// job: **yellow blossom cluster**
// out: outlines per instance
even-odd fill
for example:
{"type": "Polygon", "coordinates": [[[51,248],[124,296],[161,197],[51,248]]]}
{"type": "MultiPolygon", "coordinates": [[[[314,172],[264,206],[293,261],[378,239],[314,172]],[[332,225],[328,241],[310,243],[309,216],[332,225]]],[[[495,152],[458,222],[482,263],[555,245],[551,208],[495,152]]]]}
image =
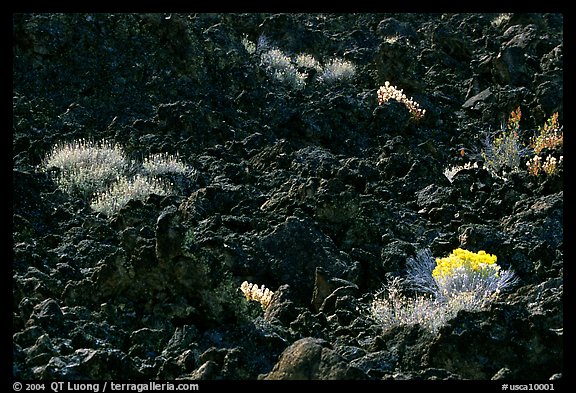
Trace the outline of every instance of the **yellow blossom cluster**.
{"type": "Polygon", "coordinates": [[[247,300],[251,300],[258,301],[261,305],[262,309],[265,310],[269,305],[273,296],[274,292],[270,290],[263,285],[259,286],[255,284],[249,283],[245,281],[241,284],[240,288],[247,300]]]}
{"type": "Polygon", "coordinates": [[[408,99],[406,95],[403,93],[403,89],[398,89],[390,84],[387,80],[384,85],[380,87],[377,93],[378,95],[378,100],[379,106],[390,99],[394,99],[399,102],[403,103],[408,109],[412,115],[414,119],[419,120],[423,118],[426,112],[426,109],[421,109],[419,104],[413,100],[413,98],[408,99]]]}
{"type": "Polygon", "coordinates": [[[442,258],[436,258],[436,266],[432,272],[432,276],[437,279],[452,276],[458,274],[463,271],[470,273],[479,273],[480,275],[493,276],[497,277],[500,267],[496,264],[497,256],[489,254],[482,250],[476,253],[459,248],[453,251],[448,257],[442,258]]]}

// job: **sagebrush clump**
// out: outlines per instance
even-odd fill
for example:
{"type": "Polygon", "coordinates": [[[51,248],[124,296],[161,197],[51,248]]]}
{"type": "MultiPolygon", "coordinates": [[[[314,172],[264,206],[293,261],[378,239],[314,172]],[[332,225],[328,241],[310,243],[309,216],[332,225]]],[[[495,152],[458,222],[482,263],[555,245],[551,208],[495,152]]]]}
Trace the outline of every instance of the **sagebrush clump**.
{"type": "Polygon", "coordinates": [[[309,54],[302,53],[302,54],[297,55],[295,59],[296,66],[299,67],[306,68],[314,70],[318,73],[322,73],[322,66],[318,60],[313,56],[309,54]]]}
{"type": "Polygon", "coordinates": [[[291,86],[296,89],[300,89],[304,87],[306,83],[306,79],[307,75],[304,73],[299,71],[297,67],[292,62],[291,58],[278,48],[273,48],[261,54],[260,58],[261,64],[273,78],[291,86]]]}
{"type": "Polygon", "coordinates": [[[352,62],[339,58],[335,58],[329,60],[325,65],[323,70],[320,73],[318,77],[319,81],[327,83],[333,82],[337,80],[345,80],[353,78],[356,72],[356,66],[352,62]]]}
{"type": "Polygon", "coordinates": [[[271,45],[264,36],[259,37],[257,44],[251,41],[245,35],[241,40],[244,47],[249,54],[259,54],[260,66],[264,68],[268,74],[276,80],[289,86],[297,90],[304,88],[309,82],[328,83],[351,79],[356,75],[356,65],[350,61],[337,57],[327,59],[323,64],[312,55],[305,53],[301,53],[295,56],[290,56],[280,49],[271,45]]]}
{"type": "Polygon", "coordinates": [[[110,216],[124,207],[130,200],[143,200],[151,194],[162,196],[168,195],[172,193],[172,184],[153,176],[146,176],[139,173],[132,177],[121,177],[104,191],[95,195],[90,204],[90,206],[93,210],[104,214],[110,216]]]}
{"type": "Polygon", "coordinates": [[[177,154],[161,153],[149,154],[144,159],[142,165],[144,172],[150,176],[156,176],[170,173],[177,174],[189,174],[191,170],[180,158],[177,154]]]}
{"type": "Polygon", "coordinates": [[[121,147],[116,143],[109,141],[98,141],[83,139],[74,141],[57,143],[50,151],[43,162],[43,169],[58,168],[58,172],[54,176],[54,180],[58,187],[65,192],[85,197],[89,197],[98,190],[104,188],[125,172],[129,165],[129,161],[121,147]]]}
{"type": "Polygon", "coordinates": [[[79,196],[88,201],[91,208],[95,211],[110,216],[119,210],[133,199],[142,200],[152,193],[162,196],[171,194],[173,190],[172,184],[161,177],[167,174],[181,174],[189,177],[194,173],[176,154],[160,153],[147,155],[141,164],[128,159],[125,153],[119,144],[108,141],[97,141],[82,139],[67,143],[57,143],[48,154],[43,163],[43,170],[57,168],[53,180],[62,191],[79,196]]]}

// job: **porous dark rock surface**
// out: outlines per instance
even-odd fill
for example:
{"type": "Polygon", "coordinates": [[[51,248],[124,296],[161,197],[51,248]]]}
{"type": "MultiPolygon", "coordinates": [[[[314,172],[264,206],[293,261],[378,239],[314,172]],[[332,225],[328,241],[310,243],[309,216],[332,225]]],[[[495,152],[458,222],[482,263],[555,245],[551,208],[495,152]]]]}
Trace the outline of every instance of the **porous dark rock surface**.
{"type": "Polygon", "coordinates": [[[530,176],[523,161],[518,171],[501,179],[481,167],[461,170],[450,180],[443,172],[451,166],[482,162],[483,137],[504,125],[510,112],[521,106],[524,141],[556,111],[563,122],[563,17],[562,13],[524,14],[471,13],[457,14],[275,14],[257,13],[163,14],[126,13],[13,14],[13,252],[12,267],[13,377],[26,380],[107,379],[154,380],[262,380],[295,379],[422,380],[559,379],[563,373],[563,168],[553,175],[530,176]],[[368,313],[370,301],[389,278],[404,275],[407,260],[426,247],[439,258],[459,247],[496,254],[501,267],[515,271],[520,282],[480,312],[461,312],[434,333],[417,324],[384,329],[368,313]],[[54,144],[83,138],[116,141],[134,160],[155,151],[176,154],[195,171],[194,176],[173,179],[178,185],[176,194],[132,201],[111,217],[94,212],[86,200],[62,191],[41,164],[54,144]],[[274,78],[260,62],[261,51],[275,46],[289,56],[307,53],[325,65],[336,56],[356,65],[353,78],[321,81],[311,72],[304,86],[297,87],[274,78]],[[378,106],[377,91],[388,80],[427,110],[423,120],[413,121],[405,105],[393,100],[378,106]],[[246,300],[238,288],[246,280],[276,291],[267,309],[246,300]]]}

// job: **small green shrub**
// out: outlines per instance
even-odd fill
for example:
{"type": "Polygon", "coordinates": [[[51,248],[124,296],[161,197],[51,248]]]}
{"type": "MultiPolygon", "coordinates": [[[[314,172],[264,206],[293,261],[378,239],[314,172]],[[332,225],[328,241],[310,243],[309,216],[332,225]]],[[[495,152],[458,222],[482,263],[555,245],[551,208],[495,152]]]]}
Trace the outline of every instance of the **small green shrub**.
{"type": "Polygon", "coordinates": [[[520,168],[522,158],[526,153],[518,138],[518,134],[513,131],[503,131],[502,134],[496,137],[487,137],[484,143],[485,148],[482,152],[482,156],[484,160],[484,167],[492,176],[500,178],[506,179],[509,173],[516,171],[520,168]]]}
{"type": "Polygon", "coordinates": [[[370,310],[372,317],[386,329],[400,325],[419,324],[435,333],[446,321],[452,318],[461,310],[480,310],[497,298],[501,291],[515,284],[518,280],[511,270],[502,270],[496,263],[496,256],[480,251],[476,253],[461,249],[456,249],[447,257],[434,259],[429,250],[423,250],[417,253],[416,257],[407,260],[407,275],[404,279],[396,277],[389,282],[382,292],[374,298],[370,310]],[[414,292],[415,296],[409,297],[403,293],[408,290],[414,292]]]}
{"type": "Polygon", "coordinates": [[[512,111],[508,120],[506,129],[502,129],[497,135],[488,135],[484,141],[484,148],[481,153],[484,160],[484,168],[494,177],[506,179],[510,173],[520,170],[522,160],[528,153],[528,149],[524,146],[519,136],[521,115],[520,106],[514,111],[512,111]]]}

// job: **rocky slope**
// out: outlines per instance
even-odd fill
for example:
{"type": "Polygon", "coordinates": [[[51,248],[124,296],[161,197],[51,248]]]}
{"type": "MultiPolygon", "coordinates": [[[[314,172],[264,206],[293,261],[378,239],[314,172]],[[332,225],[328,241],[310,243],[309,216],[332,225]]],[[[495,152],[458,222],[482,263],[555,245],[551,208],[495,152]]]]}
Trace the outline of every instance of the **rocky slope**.
{"type": "Polygon", "coordinates": [[[524,139],[556,111],[563,120],[563,16],[559,14],[16,14],[13,19],[13,376],[20,379],[248,380],[269,379],[425,380],[434,379],[558,379],[563,372],[563,174],[530,176],[524,166],[504,180],[479,167],[459,171],[450,181],[444,173],[448,167],[482,161],[483,138],[502,127],[511,111],[520,106],[524,139]],[[426,247],[440,257],[459,247],[496,254],[502,267],[515,271],[520,283],[481,311],[460,313],[434,333],[416,324],[385,329],[369,317],[369,302],[390,277],[404,275],[407,259],[426,247]],[[84,138],[115,140],[135,159],[151,152],[178,153],[196,174],[178,179],[178,193],[132,201],[110,218],[93,211],[86,200],[61,191],[41,164],[54,144],[84,138]],[[261,53],[274,47],[290,58],[305,53],[325,65],[337,57],[355,65],[352,77],[318,78],[311,67],[298,70],[308,77],[297,85],[272,74],[263,62],[261,53]],[[407,108],[394,100],[378,106],[376,91],[388,80],[427,110],[423,119],[414,123],[407,108]],[[276,293],[264,313],[258,303],[246,301],[239,289],[243,280],[264,285],[276,293]]]}

